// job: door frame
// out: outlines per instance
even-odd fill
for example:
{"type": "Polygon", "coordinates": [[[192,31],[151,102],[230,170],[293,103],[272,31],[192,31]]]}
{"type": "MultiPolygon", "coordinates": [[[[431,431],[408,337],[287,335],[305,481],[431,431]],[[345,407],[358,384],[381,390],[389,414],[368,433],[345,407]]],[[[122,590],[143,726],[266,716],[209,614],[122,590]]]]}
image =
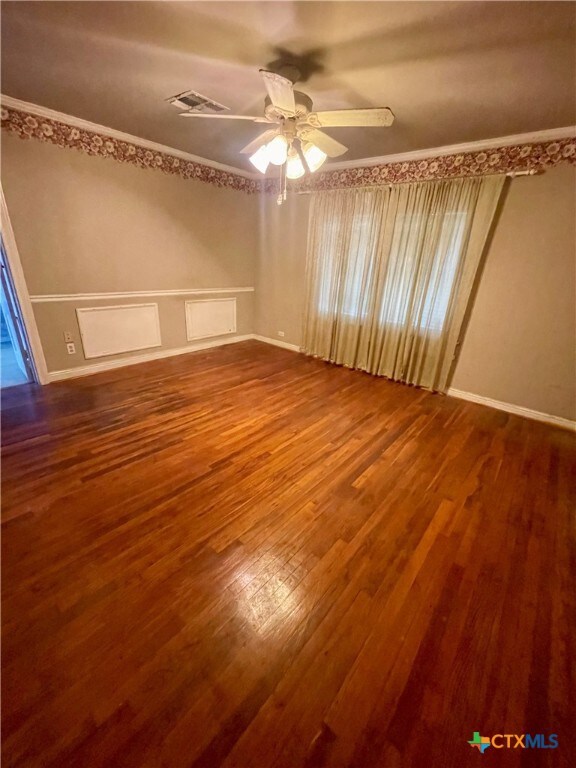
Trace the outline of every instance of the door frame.
{"type": "Polygon", "coordinates": [[[28,342],[30,347],[29,351],[32,357],[32,365],[40,384],[47,384],[49,380],[46,362],[24,274],[21,261],[7,207],[3,189],[0,182],[0,228],[12,283],[21,312],[21,317],[26,333],[28,342]]]}

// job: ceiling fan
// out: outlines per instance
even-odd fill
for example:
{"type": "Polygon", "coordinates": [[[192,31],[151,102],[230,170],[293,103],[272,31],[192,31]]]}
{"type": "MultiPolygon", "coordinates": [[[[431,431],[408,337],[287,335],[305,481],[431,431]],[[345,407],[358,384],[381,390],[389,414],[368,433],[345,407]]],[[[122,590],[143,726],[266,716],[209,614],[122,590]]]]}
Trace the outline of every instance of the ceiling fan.
{"type": "Polygon", "coordinates": [[[269,165],[285,166],[285,177],[296,180],[306,173],[317,171],[327,158],[338,157],[349,149],[320,129],[334,127],[388,127],[393,123],[394,115],[389,108],[348,109],[316,112],[312,111],[312,100],[304,93],[294,90],[294,83],[300,78],[297,69],[290,67],[285,69],[290,78],[264,69],[260,70],[268,95],[265,101],[264,117],[254,116],[208,113],[191,110],[180,114],[186,118],[197,118],[247,120],[257,123],[265,123],[274,126],[265,131],[243,148],[240,153],[250,155],[249,160],[261,173],[266,173],[269,165]]]}

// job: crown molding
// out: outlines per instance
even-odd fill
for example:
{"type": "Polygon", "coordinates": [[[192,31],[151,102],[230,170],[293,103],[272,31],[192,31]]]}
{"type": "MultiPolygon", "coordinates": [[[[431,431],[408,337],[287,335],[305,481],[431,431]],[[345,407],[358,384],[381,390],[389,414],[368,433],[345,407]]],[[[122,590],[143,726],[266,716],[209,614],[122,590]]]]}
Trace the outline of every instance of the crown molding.
{"type": "MultiPolygon", "coordinates": [[[[576,137],[526,143],[507,144],[478,150],[454,152],[452,148],[440,148],[440,154],[435,156],[426,153],[426,157],[392,161],[389,156],[383,163],[339,169],[328,167],[325,171],[321,170],[311,177],[303,177],[292,187],[299,193],[368,187],[377,187],[408,183],[454,180],[460,178],[471,178],[497,174],[514,175],[532,175],[543,172],[562,163],[576,164],[576,137]]],[[[267,191],[274,192],[273,184],[264,187],[267,191]]]]}
{"type": "Polygon", "coordinates": [[[253,173],[199,156],[165,145],[161,144],[74,116],[15,98],[4,94],[0,94],[0,103],[2,107],[17,110],[40,118],[57,122],[72,127],[119,141],[133,144],[152,151],[176,157],[185,161],[194,163],[252,180],[261,180],[260,174],[253,173]]]}
{"type": "Polygon", "coordinates": [[[368,167],[396,163],[415,161],[451,155],[479,152],[509,146],[544,143],[576,137],[576,125],[539,131],[451,145],[445,145],[438,147],[354,160],[331,163],[326,162],[325,171],[368,167]]]}
{"type": "MultiPolygon", "coordinates": [[[[323,170],[293,187],[300,191],[341,188],[477,175],[529,171],[536,172],[564,161],[574,163],[576,159],[576,125],[471,142],[349,161],[327,163],[323,170]]],[[[93,155],[109,157],[141,167],[158,169],[168,173],[246,192],[276,192],[277,179],[223,164],[35,104],[0,94],[3,111],[3,126],[23,138],[34,137],[63,147],[76,148],[93,155]],[[70,136],[70,128],[83,135],[70,136]],[[46,122],[42,127],[34,123],[35,119],[46,122]],[[109,147],[102,146],[104,140],[109,147]]]]}

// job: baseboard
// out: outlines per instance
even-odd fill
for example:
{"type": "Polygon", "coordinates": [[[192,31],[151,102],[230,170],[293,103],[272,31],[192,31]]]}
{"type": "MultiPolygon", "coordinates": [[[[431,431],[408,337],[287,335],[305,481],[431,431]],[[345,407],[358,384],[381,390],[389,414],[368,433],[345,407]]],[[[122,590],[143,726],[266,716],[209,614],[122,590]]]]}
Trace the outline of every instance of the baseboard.
{"type": "MultiPolygon", "coordinates": [[[[300,346],[283,341],[255,334],[248,334],[200,342],[180,348],[160,350],[130,357],[118,358],[84,366],[48,372],[48,382],[55,382],[94,374],[119,368],[171,357],[220,346],[251,340],[255,340],[295,352],[300,352],[300,346]]],[[[576,430],[576,422],[569,419],[555,416],[457,389],[449,388],[447,395],[497,409],[513,414],[572,430],[576,430]]]]}
{"type": "Polygon", "coordinates": [[[251,337],[254,339],[268,344],[293,351],[300,352],[301,350],[298,345],[292,344],[279,340],[255,334],[251,337]]]}
{"type": "Polygon", "coordinates": [[[254,338],[253,334],[248,334],[232,337],[200,342],[180,348],[162,350],[129,357],[117,358],[84,366],[49,372],[48,377],[48,382],[54,382],[94,374],[119,368],[171,357],[215,347],[246,341],[254,338]]]}
{"type": "Polygon", "coordinates": [[[572,430],[576,430],[576,421],[544,413],[509,403],[496,400],[472,393],[451,388],[447,390],[447,395],[504,411],[516,415],[572,430]]]}

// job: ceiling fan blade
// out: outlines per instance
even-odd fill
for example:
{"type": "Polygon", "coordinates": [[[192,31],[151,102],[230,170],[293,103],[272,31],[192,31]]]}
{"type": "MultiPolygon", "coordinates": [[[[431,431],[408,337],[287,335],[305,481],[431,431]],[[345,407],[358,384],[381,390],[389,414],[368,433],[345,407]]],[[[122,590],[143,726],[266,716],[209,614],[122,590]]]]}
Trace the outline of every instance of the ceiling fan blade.
{"type": "Polygon", "coordinates": [[[241,115],[221,114],[214,114],[195,112],[183,112],[179,116],[188,118],[193,117],[217,119],[242,120],[249,120],[253,122],[262,122],[266,123],[270,122],[267,118],[261,117],[241,115]]]}
{"type": "Polygon", "coordinates": [[[261,69],[260,72],[264,80],[264,83],[273,106],[288,116],[294,116],[296,111],[294,95],[293,84],[289,79],[268,70],[261,69]]]}
{"type": "Polygon", "coordinates": [[[325,133],[314,128],[310,127],[303,127],[299,132],[299,137],[314,144],[316,146],[329,157],[336,157],[341,155],[348,151],[348,148],[325,133]]]}
{"type": "Polygon", "coordinates": [[[324,111],[308,114],[306,122],[315,127],[387,127],[393,124],[394,119],[394,115],[389,108],[370,108],[366,109],[352,109],[328,111],[324,111]]]}
{"type": "Polygon", "coordinates": [[[277,129],[272,129],[266,131],[252,141],[242,149],[241,148],[240,153],[245,154],[252,154],[258,150],[262,146],[269,142],[277,133],[277,129]]]}

